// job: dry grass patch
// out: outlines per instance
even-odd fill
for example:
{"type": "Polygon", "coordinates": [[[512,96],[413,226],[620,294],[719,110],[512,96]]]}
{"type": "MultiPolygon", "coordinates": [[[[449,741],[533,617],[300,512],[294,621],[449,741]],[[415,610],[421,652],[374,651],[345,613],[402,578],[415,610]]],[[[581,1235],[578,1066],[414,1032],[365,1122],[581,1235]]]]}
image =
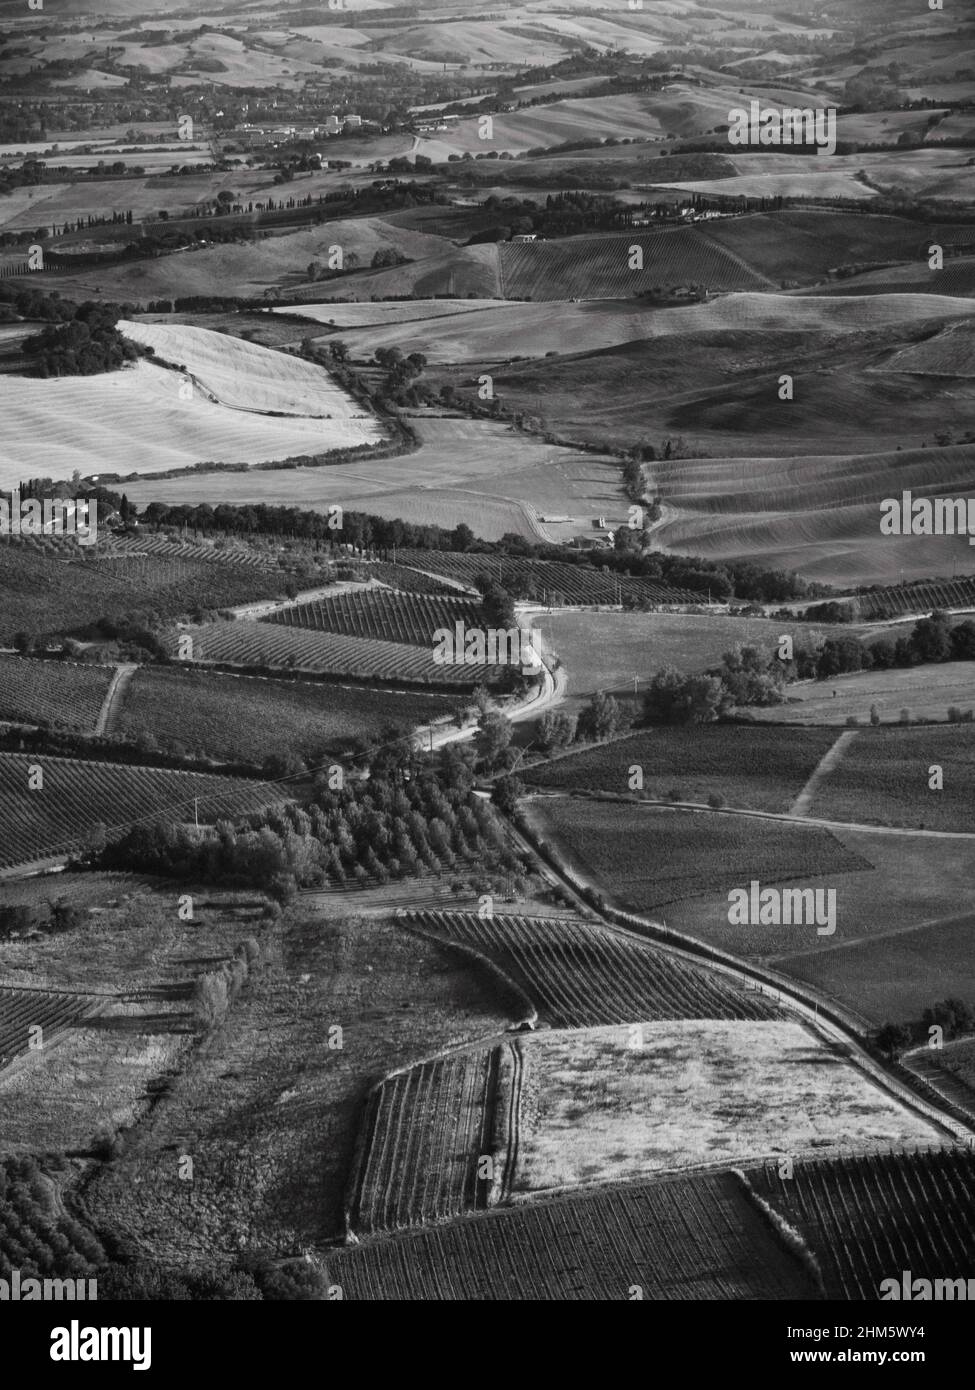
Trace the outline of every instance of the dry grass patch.
{"type": "Polygon", "coordinates": [[[750,1158],[815,1150],[834,1151],[864,1144],[894,1145],[932,1142],[937,1132],[888,1097],[851,1064],[800,1024],[773,1022],[680,1022],[647,1024],[541,1035],[525,1041],[526,1073],[518,1163],[514,1186],[516,1198],[583,1183],[633,1180],[653,1172],[705,1163],[738,1163],[750,1158]]]}

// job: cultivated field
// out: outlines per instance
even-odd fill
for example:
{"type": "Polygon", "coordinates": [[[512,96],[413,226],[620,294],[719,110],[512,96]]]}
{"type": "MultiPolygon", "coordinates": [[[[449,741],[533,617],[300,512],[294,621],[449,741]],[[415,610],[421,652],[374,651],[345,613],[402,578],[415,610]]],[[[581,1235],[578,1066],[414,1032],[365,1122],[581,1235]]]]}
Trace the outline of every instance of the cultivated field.
{"type": "Polygon", "coordinates": [[[371,1098],[359,1178],[350,1218],[351,1227],[358,1232],[372,1234],[449,1219],[488,1205],[491,1188],[504,1182],[505,1154],[495,1152],[497,1120],[509,1110],[517,1114],[517,1076],[521,1066],[517,1043],[487,1050],[460,1053],[419,1065],[387,1078],[371,1098]],[[480,1158],[489,1157],[494,1171],[490,1177],[478,1176],[480,1158]]]}
{"type": "Polygon", "coordinates": [[[843,1056],[796,1022],[692,1022],[688,1021],[537,1035],[524,1043],[525,1069],[519,1148],[512,1191],[515,1200],[588,1182],[633,1181],[652,1173],[704,1163],[738,1164],[756,1158],[820,1149],[833,1152],[864,1144],[930,1143],[938,1132],[888,1096],[843,1056]]]}
{"type": "MultiPolygon", "coordinates": [[[[832,583],[888,583],[899,578],[924,577],[970,566],[970,554],[965,537],[882,536],[879,527],[881,501],[909,489],[917,496],[944,495],[965,489],[971,476],[971,446],[957,445],[949,447],[917,447],[866,454],[803,454],[787,458],[760,456],[658,462],[648,465],[651,486],[672,508],[655,534],[658,542],[669,549],[706,555],[710,558],[760,556],[770,566],[799,570],[804,576],[832,583]]],[[[896,395],[903,401],[912,394],[898,384],[896,395]]],[[[846,404],[852,409],[855,390],[846,404]]]]}
{"type": "MultiPolygon", "coordinates": [[[[532,540],[568,540],[576,534],[591,534],[591,519],[604,514],[609,520],[626,517],[618,460],[545,443],[499,422],[419,413],[409,418],[420,436],[420,448],[401,457],[370,460],[334,468],[299,468],[286,472],[288,504],[323,511],[336,504],[393,519],[452,528],[463,522],[484,540],[497,540],[510,531],[532,540]],[[539,514],[572,519],[553,523],[541,523],[539,514]]],[[[191,476],[126,485],[127,496],[141,507],[154,499],[176,504],[217,503],[226,499],[228,483],[220,474],[191,476]]],[[[233,476],[233,496],[237,503],[281,503],[282,474],[274,470],[233,476]]]]}
{"type": "Polygon", "coordinates": [[[417,646],[432,650],[435,644],[435,631],[446,628],[453,634],[456,622],[467,628],[483,629],[486,625],[486,618],[480,606],[467,600],[392,593],[379,590],[366,593],[351,593],[277,610],[264,621],[289,627],[417,646]]]}
{"type": "MultiPolygon", "coordinates": [[[[975,308],[973,300],[953,300],[933,294],[798,297],[749,291],[729,294],[707,303],[689,303],[683,307],[660,308],[626,299],[585,297],[580,303],[556,298],[540,302],[466,303],[464,310],[406,314],[409,306],[389,305],[399,313],[381,316],[364,305],[361,317],[340,311],[358,307],[335,305],[336,322],[355,357],[368,358],[378,347],[398,347],[405,353],[421,350],[433,363],[510,362],[571,349],[572,353],[604,351],[627,342],[701,334],[792,332],[854,333],[874,328],[965,317],[975,308]]],[[[326,313],[331,306],[316,306],[317,313],[326,313]]],[[[894,370],[922,370],[907,364],[894,370]]],[[[532,245],[514,249],[532,251],[532,245]]]]}
{"type": "Polygon", "coordinates": [[[896,617],[906,614],[925,615],[935,609],[962,609],[975,608],[975,577],[959,577],[876,589],[863,594],[857,601],[860,614],[865,618],[896,617]]]}
{"type": "Polygon", "coordinates": [[[420,685],[470,688],[482,682],[497,681],[501,668],[482,665],[436,664],[432,649],[415,648],[401,642],[390,642],[266,623],[241,620],[212,624],[187,631],[193,642],[192,661],[244,667],[258,666],[276,670],[295,670],[317,675],[420,685]]]}
{"type": "Polygon", "coordinates": [[[286,798],[282,792],[259,782],[193,773],[52,757],[40,754],[1,753],[0,758],[0,804],[3,822],[0,843],[0,869],[65,854],[84,845],[99,825],[110,835],[134,823],[163,819],[192,821],[195,806],[203,823],[255,811],[286,798]]]}
{"type": "Polygon", "coordinates": [[[329,1259],[329,1278],[341,1286],[346,1300],[617,1301],[634,1297],[637,1289],[649,1300],[814,1298],[816,1288],[799,1262],[787,1253],[730,1173],[639,1183],[566,1199],[529,1204],[397,1238],[369,1242],[329,1259]]]}
{"type": "Polygon", "coordinates": [[[450,715],[451,701],[428,695],[344,687],[338,684],[259,679],[186,669],[142,668],[125,687],[121,706],[113,721],[111,733],[134,737],[149,734],[164,749],[182,750],[229,761],[244,760],[261,765],[269,755],[295,753],[312,763],[361,739],[378,735],[390,725],[410,727],[450,715]]]}
{"type": "Polygon", "coordinates": [[[409,930],[475,949],[502,967],[506,974],[520,985],[547,1022],[558,1029],[681,1018],[763,1019],[773,1016],[773,1008],[756,992],[742,992],[723,977],[689,965],[654,949],[651,945],[594,924],[570,918],[527,917],[500,913],[486,920],[471,912],[413,911],[401,918],[409,930]]]}
{"type": "Polygon", "coordinates": [[[786,813],[835,739],[834,730],[762,728],[748,725],[710,725],[687,728],[662,726],[532,765],[519,774],[532,787],[570,792],[595,790],[660,799],[673,793],[677,800],[703,802],[714,794],[733,807],[786,813]],[[634,768],[642,773],[642,787],[633,788],[634,768]]]}
{"type": "Polygon", "coordinates": [[[500,245],[502,285],[507,298],[541,300],[627,298],[661,287],[701,284],[713,291],[756,289],[768,284],[765,278],[698,228],[678,228],[649,234],[579,236],[555,241],[523,244],[505,243],[500,245]],[[642,248],[643,268],[631,268],[631,246],[642,248]]]}
{"type": "Polygon", "coordinates": [[[479,576],[484,575],[497,580],[513,597],[554,604],[618,604],[623,599],[665,604],[677,604],[700,601],[702,594],[673,588],[656,581],[621,575],[585,562],[577,565],[512,556],[411,549],[397,549],[398,562],[423,571],[455,579],[473,586],[479,576]]]}
{"type": "Polygon", "coordinates": [[[184,369],[206,394],[220,404],[254,414],[268,414],[332,420],[333,425],[323,431],[323,438],[335,433],[332,448],[374,442],[383,437],[375,421],[318,366],[288,354],[273,351],[226,334],[216,334],[204,328],[120,320],[119,329],[130,339],[152,349],[159,359],[184,369]]]}
{"type": "Polygon", "coordinates": [[[32,989],[28,990],[0,986],[0,1073],[16,1058],[33,1055],[40,1056],[58,1034],[79,1023],[94,1010],[97,1002],[92,996],[32,989]]]}
{"type": "MultiPolygon", "coordinates": [[[[727,927],[727,891],[758,879],[763,885],[790,881],[834,883],[836,875],[870,867],[869,862],[820,827],[721,813],[650,807],[634,802],[576,800],[568,797],[538,797],[528,802],[528,816],[540,835],[584,877],[621,906],[637,912],[664,911],[667,922],[671,921],[671,905],[696,897],[724,899],[724,922],[727,927]]],[[[804,927],[806,933],[815,936],[814,927],[804,927]]],[[[754,926],[752,932],[768,931],[754,926]]]]}
{"type": "Polygon", "coordinates": [[[0,661],[0,721],[31,724],[43,724],[89,733],[93,732],[113,675],[113,667],[32,660],[27,658],[1,656],[0,661]]]}
{"type": "MultiPolygon", "coordinates": [[[[50,379],[7,378],[6,455],[0,463],[0,486],[8,489],[26,475],[68,478],[76,470],[86,474],[96,459],[103,473],[146,474],[191,467],[204,462],[258,464],[298,455],[313,455],[333,448],[370,442],[379,436],[371,419],[326,420],[309,416],[271,416],[220,404],[192,386],[188,396],[182,374],[143,361],[115,372],[95,377],[50,379]]],[[[209,483],[214,501],[226,497],[227,479],[209,483]]],[[[272,485],[280,492],[280,476],[272,485]]]]}
{"type": "Polygon", "coordinates": [[[975,1177],[971,1152],[958,1148],[906,1154],[887,1153],[799,1161],[789,1179],[780,1178],[774,1165],[747,1176],[753,1191],[798,1230],[817,1261],[827,1298],[874,1302],[880,1297],[882,1280],[894,1278],[903,1298],[903,1271],[910,1271],[910,1279],[942,1280],[968,1277],[971,1257],[967,1235],[975,1218],[975,1177]]]}
{"type": "Polygon", "coordinates": [[[826,772],[814,791],[808,814],[817,818],[849,820],[916,829],[971,832],[971,802],[975,789],[975,728],[969,725],[949,726],[941,725],[916,728],[863,728],[843,749],[842,757],[826,772]],[[934,767],[943,771],[943,787],[937,791],[930,787],[934,767]]]}
{"type": "Polygon", "coordinates": [[[0,639],[8,644],[20,630],[35,636],[77,631],[105,616],[111,619],[153,612],[163,619],[202,610],[230,607],[245,602],[282,597],[287,579],[284,570],[251,563],[254,557],[232,549],[184,555],[153,546],[155,538],[146,538],[147,554],[136,552],[100,559],[101,545],[92,560],[80,559],[74,542],[47,545],[26,541],[0,546],[0,581],[5,599],[0,614],[0,639]]]}
{"type": "MultiPolygon", "coordinates": [[[[850,870],[840,866],[814,878],[796,878],[794,886],[835,890],[835,934],[820,936],[814,927],[803,925],[730,925],[728,890],[762,876],[743,872],[703,895],[667,905],[666,922],[670,928],[740,956],[764,960],[779,971],[805,981],[876,1026],[889,1019],[916,1019],[935,1001],[950,996],[970,997],[975,987],[969,944],[974,904],[970,887],[975,866],[974,842],[969,839],[834,827],[832,834],[861,867],[850,870]]],[[[710,837],[696,839],[699,853],[710,837]]]]}

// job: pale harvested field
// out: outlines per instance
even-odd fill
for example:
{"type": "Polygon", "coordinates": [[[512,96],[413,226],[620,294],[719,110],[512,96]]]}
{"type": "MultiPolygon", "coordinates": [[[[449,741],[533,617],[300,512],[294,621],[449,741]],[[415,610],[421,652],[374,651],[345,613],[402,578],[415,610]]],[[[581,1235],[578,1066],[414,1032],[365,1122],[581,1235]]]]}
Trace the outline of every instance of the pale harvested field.
{"type": "Polygon", "coordinates": [[[68,183],[28,187],[22,187],[0,196],[0,227],[10,228],[27,227],[32,230],[39,225],[46,225],[51,215],[49,207],[71,187],[68,183]]]}
{"type": "Polygon", "coordinates": [[[787,687],[788,704],[752,711],[761,720],[843,725],[848,717],[855,717],[865,726],[869,721],[871,707],[875,705],[883,722],[898,722],[901,709],[908,709],[913,719],[946,720],[949,705],[971,710],[975,704],[975,662],[950,662],[911,668],[873,671],[837,676],[824,681],[801,682],[787,687]]]}
{"type": "MultiPolygon", "coordinates": [[[[542,356],[549,352],[597,352],[629,342],[693,334],[741,332],[819,332],[842,333],[928,321],[963,319],[975,314],[975,300],[932,295],[803,296],[747,292],[727,294],[710,302],[662,309],[625,300],[604,299],[531,302],[462,301],[466,308],[439,313],[380,315],[371,311],[382,306],[362,306],[362,320],[352,313],[347,315],[345,339],[354,357],[369,358],[378,347],[398,347],[404,352],[421,351],[434,363],[491,362],[542,356]]],[[[336,324],[342,324],[342,313],[357,306],[335,305],[336,324]]],[[[315,317],[328,318],[330,305],[315,306],[315,317]]]]}
{"type": "Polygon", "coordinates": [[[633,1180],[650,1173],[708,1163],[734,1164],[752,1159],[815,1150],[834,1152],[865,1143],[887,1146],[933,1142],[938,1132],[888,1097],[844,1058],[800,1024],[788,1022],[685,1022],[602,1028],[537,1036],[522,1041],[526,1065],[514,1196],[522,1199],[547,1190],[590,1182],[633,1180]]]}
{"type": "MultiPolygon", "coordinates": [[[[51,379],[6,378],[4,435],[0,453],[0,487],[8,488],[25,476],[69,477],[74,470],[148,474],[215,461],[255,464],[365,442],[376,437],[371,421],[262,416],[212,403],[197,389],[189,400],[180,399],[180,375],[142,361],[134,366],[96,377],[51,379]]],[[[210,500],[240,500],[238,475],[217,474],[208,478],[210,500]]],[[[281,473],[268,473],[265,500],[281,500],[283,486],[281,473]]],[[[158,496],[159,488],[150,485],[150,494],[158,496]]]]}
{"type": "Polygon", "coordinates": [[[134,341],[152,348],[161,360],[184,368],[222,404],[251,412],[271,412],[341,421],[351,434],[347,442],[364,443],[378,440],[382,433],[374,419],[321,368],[301,358],[253,344],[231,335],[182,324],[148,323],[120,319],[119,330],[134,341]]]}
{"type": "Polygon", "coordinates": [[[478,118],[462,119],[455,128],[429,138],[421,137],[417,152],[442,160],[452,153],[486,153],[492,150],[515,153],[535,147],[554,146],[570,140],[628,136],[643,138],[652,135],[662,136],[666,130],[654,110],[652,98],[630,94],[591,98],[577,98],[494,116],[490,138],[483,138],[478,118]]]}
{"type": "Polygon", "coordinates": [[[497,539],[509,529],[537,539],[544,535],[564,540],[573,534],[591,533],[591,518],[601,513],[614,514],[624,508],[618,464],[614,460],[538,442],[502,424],[458,418],[416,417],[412,421],[420,435],[422,446],[413,454],[322,469],[302,469],[234,476],[232,483],[220,475],[184,477],[127,486],[128,495],[141,506],[154,498],[173,503],[224,500],[231,489],[236,502],[282,502],[323,511],[336,502],[353,509],[449,526],[464,522],[485,539],[497,539]],[[540,523],[539,514],[573,517],[570,523],[540,523]]]}
{"type": "Polygon", "coordinates": [[[753,197],[840,197],[850,199],[869,200],[878,196],[877,192],[859,179],[855,173],[819,167],[817,161],[808,156],[802,158],[801,163],[812,167],[787,173],[757,172],[717,179],[663,183],[655,186],[682,190],[691,193],[714,194],[753,197]]]}

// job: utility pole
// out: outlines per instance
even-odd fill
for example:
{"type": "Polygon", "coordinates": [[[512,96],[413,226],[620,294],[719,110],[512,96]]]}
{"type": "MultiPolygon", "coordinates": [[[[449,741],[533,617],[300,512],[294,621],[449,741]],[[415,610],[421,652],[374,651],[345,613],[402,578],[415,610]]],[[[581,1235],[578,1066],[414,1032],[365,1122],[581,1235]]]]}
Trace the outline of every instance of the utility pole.
{"type": "Polygon", "coordinates": [[[196,829],[199,830],[198,805],[199,797],[194,797],[194,816],[196,829]]]}

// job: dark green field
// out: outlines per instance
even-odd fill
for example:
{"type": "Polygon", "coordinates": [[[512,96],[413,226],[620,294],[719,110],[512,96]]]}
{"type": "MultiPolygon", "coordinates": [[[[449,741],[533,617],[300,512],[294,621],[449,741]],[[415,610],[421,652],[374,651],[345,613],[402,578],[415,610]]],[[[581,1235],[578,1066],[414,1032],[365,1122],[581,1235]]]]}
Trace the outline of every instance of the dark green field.
{"type": "Polygon", "coordinates": [[[821,887],[830,876],[870,867],[869,862],[844,846],[827,829],[712,812],[700,812],[563,798],[531,802],[530,817],[542,836],[567,857],[579,873],[593,881],[611,900],[632,911],[645,912],[707,895],[722,895],[757,878],[763,885],[794,880],[818,880],[821,887]]]}
{"type": "Polygon", "coordinates": [[[730,806],[786,813],[825,753],[836,739],[835,730],[814,728],[804,729],[717,724],[693,727],[659,727],[534,766],[522,773],[523,781],[545,789],[596,791],[629,792],[632,768],[641,767],[644,787],[631,789],[649,799],[680,793],[675,799],[704,802],[711,794],[720,795],[730,806]]]}
{"type": "Polygon", "coordinates": [[[886,727],[862,729],[849,744],[838,764],[826,774],[815,793],[808,814],[814,818],[846,820],[905,827],[949,831],[974,831],[972,813],[975,802],[975,725],[938,725],[910,728],[886,727]],[[937,765],[943,770],[943,790],[929,789],[930,770],[937,765]]]}
{"type": "Polygon", "coordinates": [[[376,735],[387,725],[410,727],[449,715],[455,704],[449,698],[348,688],[333,683],[289,682],[185,670],[142,668],[126,689],[122,711],[111,732],[135,736],[149,732],[163,748],[231,761],[239,760],[262,764],[267,755],[293,752],[313,762],[319,754],[339,751],[357,737],[376,735]]]}

